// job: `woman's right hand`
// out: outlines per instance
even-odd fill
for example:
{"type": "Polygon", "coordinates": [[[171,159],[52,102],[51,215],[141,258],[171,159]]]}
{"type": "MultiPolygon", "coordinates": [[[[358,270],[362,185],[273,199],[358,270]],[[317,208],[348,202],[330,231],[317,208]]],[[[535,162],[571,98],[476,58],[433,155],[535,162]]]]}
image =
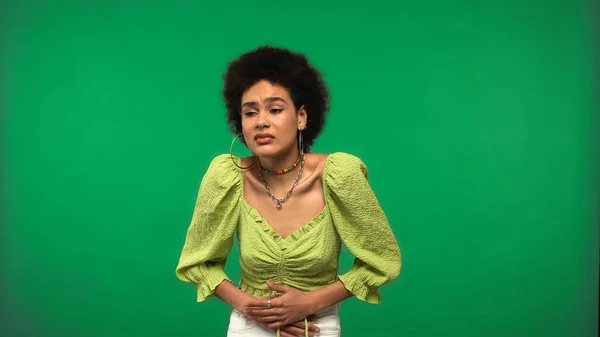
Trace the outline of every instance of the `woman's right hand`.
{"type": "MultiPolygon", "coordinates": [[[[247,317],[246,308],[248,307],[248,303],[254,301],[258,298],[266,304],[268,299],[278,297],[274,295],[262,297],[256,297],[246,293],[241,290],[228,281],[223,281],[216,287],[215,294],[219,298],[229,304],[243,315],[247,317]]],[[[304,335],[305,329],[304,320],[300,320],[300,321],[286,325],[280,328],[280,335],[283,337],[295,337],[299,335],[304,335]]],[[[309,330],[309,336],[313,337],[315,332],[319,332],[319,328],[312,323],[318,320],[316,315],[311,315],[306,318],[309,322],[308,326],[309,330]]],[[[270,330],[267,326],[268,323],[260,322],[256,323],[270,330]]]]}
{"type": "MultiPolygon", "coordinates": [[[[236,287],[232,287],[231,291],[237,292],[240,296],[235,296],[236,301],[231,305],[243,315],[247,317],[246,308],[248,307],[247,303],[252,301],[258,298],[266,303],[268,299],[278,297],[275,295],[260,297],[256,297],[241,291],[236,287]]],[[[304,319],[287,325],[280,328],[280,333],[281,337],[295,337],[299,335],[304,336],[305,334],[305,324],[304,319]]],[[[309,334],[310,337],[314,336],[315,332],[319,332],[319,328],[312,323],[317,322],[317,316],[313,314],[307,317],[309,334]]],[[[277,331],[268,327],[268,323],[264,322],[255,322],[259,325],[272,331],[277,331]]],[[[231,283],[227,282],[225,287],[230,287],[231,283]]]]}
{"type": "MultiPolygon", "coordinates": [[[[305,324],[304,320],[299,320],[301,321],[294,322],[280,328],[280,333],[281,337],[295,337],[300,335],[303,336],[305,335],[305,324]]],[[[309,334],[309,337],[313,337],[316,332],[319,332],[319,328],[312,323],[317,322],[318,317],[314,314],[307,317],[309,334]]],[[[258,298],[266,302],[269,298],[273,298],[278,297],[274,295],[261,297],[257,297],[244,293],[245,300],[244,303],[248,301],[253,299],[258,298]]],[[[277,331],[268,327],[268,323],[262,322],[255,322],[259,325],[274,332],[277,331]]],[[[238,310],[245,316],[246,316],[245,310],[246,306],[245,304],[238,310]]]]}
{"type": "MultiPolygon", "coordinates": [[[[304,320],[300,320],[300,321],[293,323],[287,325],[280,328],[280,333],[281,337],[290,337],[305,336],[305,324],[304,320]]],[[[307,317],[308,323],[309,336],[313,337],[316,332],[319,332],[319,328],[312,323],[317,322],[317,315],[311,315],[307,317]]],[[[267,326],[267,323],[257,322],[259,325],[269,329],[267,326]]]]}

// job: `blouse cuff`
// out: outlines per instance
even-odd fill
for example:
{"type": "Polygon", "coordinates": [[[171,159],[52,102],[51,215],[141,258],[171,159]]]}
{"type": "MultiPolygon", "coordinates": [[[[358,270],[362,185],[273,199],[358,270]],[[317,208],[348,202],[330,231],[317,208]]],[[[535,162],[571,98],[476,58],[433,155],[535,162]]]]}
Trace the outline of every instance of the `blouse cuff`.
{"type": "Polygon", "coordinates": [[[197,284],[197,302],[203,302],[209,297],[213,296],[215,291],[216,287],[225,280],[232,282],[227,276],[224,272],[221,265],[209,266],[208,269],[204,271],[204,281],[197,284]]]}
{"type": "Polygon", "coordinates": [[[344,287],[360,300],[370,303],[375,304],[380,304],[380,299],[379,288],[375,286],[369,286],[366,281],[365,277],[358,270],[354,269],[343,275],[339,276],[339,280],[343,283],[344,287]]]}

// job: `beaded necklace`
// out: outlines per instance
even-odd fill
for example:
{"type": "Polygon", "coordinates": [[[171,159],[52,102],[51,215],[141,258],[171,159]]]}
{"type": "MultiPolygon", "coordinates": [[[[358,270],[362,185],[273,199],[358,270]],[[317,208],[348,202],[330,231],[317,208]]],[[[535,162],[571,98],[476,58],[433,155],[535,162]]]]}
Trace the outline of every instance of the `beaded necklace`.
{"type": "Polygon", "coordinates": [[[303,155],[303,153],[301,153],[295,162],[290,166],[281,170],[270,170],[265,168],[261,165],[260,161],[258,162],[259,166],[259,170],[270,175],[278,175],[286,173],[292,170],[297,166],[298,166],[302,159],[303,155]]]}
{"type": "Polygon", "coordinates": [[[261,180],[268,194],[275,203],[278,210],[282,209],[283,204],[292,194],[293,190],[297,184],[302,173],[304,168],[305,160],[304,153],[301,153],[300,160],[300,167],[296,177],[290,189],[283,199],[280,199],[274,196],[270,190],[269,186],[266,182],[262,173],[263,171],[259,169],[258,173],[261,180]]]}

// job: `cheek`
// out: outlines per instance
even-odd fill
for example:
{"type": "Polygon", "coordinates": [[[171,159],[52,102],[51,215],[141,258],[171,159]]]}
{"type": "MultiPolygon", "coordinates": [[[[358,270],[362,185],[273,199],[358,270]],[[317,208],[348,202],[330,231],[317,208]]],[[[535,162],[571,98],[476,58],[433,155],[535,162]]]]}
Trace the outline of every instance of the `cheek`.
{"type": "Polygon", "coordinates": [[[242,119],[241,124],[243,134],[244,133],[246,133],[252,129],[252,125],[251,124],[248,120],[242,119]]]}
{"type": "MultiPolygon", "coordinates": [[[[246,138],[247,136],[248,138],[252,128],[249,124],[250,123],[244,122],[242,119],[241,127],[242,137],[246,140],[247,140],[246,138]]],[[[248,144],[248,141],[246,141],[246,144],[248,144]]]]}
{"type": "Polygon", "coordinates": [[[288,122],[287,127],[288,130],[292,137],[296,137],[296,135],[298,128],[298,120],[295,118],[294,118],[288,122]]]}

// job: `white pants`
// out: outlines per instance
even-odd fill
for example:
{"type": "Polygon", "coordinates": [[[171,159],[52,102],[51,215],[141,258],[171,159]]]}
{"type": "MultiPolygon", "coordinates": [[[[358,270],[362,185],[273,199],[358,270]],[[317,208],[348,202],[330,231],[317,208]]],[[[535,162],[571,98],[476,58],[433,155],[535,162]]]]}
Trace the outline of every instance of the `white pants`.
{"type": "MultiPolygon", "coordinates": [[[[276,336],[276,332],[271,331],[260,326],[254,321],[248,319],[238,311],[234,309],[231,314],[227,337],[271,337],[276,336]]],[[[339,308],[339,304],[335,304],[316,313],[318,320],[314,323],[320,330],[320,332],[313,335],[316,337],[340,337],[341,330],[338,312],[339,308]]],[[[304,334],[299,336],[304,336],[304,334]]]]}

